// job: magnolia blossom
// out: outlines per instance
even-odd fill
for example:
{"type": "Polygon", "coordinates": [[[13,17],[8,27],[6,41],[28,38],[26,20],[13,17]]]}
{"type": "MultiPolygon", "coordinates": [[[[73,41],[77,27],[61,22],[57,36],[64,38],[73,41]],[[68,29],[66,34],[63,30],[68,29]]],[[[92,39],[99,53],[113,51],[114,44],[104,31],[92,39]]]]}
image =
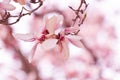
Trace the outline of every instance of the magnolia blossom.
{"type": "MultiPolygon", "coordinates": [[[[67,59],[69,55],[69,51],[68,42],[70,42],[76,46],[78,47],[82,47],[81,40],[80,42],[81,38],[79,35],[76,35],[72,34],[73,32],[71,29],[71,28],[62,29],[62,25],[61,24],[63,20],[63,16],[59,15],[55,15],[50,18],[46,17],[45,18],[45,26],[43,28],[42,32],[25,34],[16,34],[14,35],[15,37],[25,41],[36,41],[36,42],[35,46],[34,46],[31,54],[29,58],[29,61],[31,61],[33,57],[38,44],[40,43],[41,45],[42,50],[46,51],[50,51],[54,49],[55,47],[56,49],[56,51],[57,49],[59,53],[62,53],[60,54],[64,57],[65,61],[67,59]],[[67,34],[70,29],[72,33],[67,34]],[[68,31],[65,30],[67,29],[68,31]]],[[[79,29],[78,27],[77,29],[79,29]]]]}

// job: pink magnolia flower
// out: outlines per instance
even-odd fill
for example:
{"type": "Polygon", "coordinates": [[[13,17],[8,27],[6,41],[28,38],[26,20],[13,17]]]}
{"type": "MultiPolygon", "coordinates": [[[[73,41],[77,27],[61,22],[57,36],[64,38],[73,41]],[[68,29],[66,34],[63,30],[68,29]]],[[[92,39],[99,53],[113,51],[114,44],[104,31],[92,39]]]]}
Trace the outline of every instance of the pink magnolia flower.
{"type": "Polygon", "coordinates": [[[80,43],[81,37],[77,35],[68,34],[70,35],[67,34],[67,36],[65,31],[67,30],[61,30],[61,26],[62,26],[61,24],[63,20],[63,16],[59,15],[55,15],[50,18],[46,17],[45,18],[45,26],[43,28],[42,32],[35,33],[31,34],[32,33],[28,34],[16,34],[14,35],[15,37],[25,41],[36,41],[36,42],[35,46],[34,46],[31,54],[29,58],[29,61],[31,61],[33,57],[38,44],[40,43],[41,45],[42,50],[46,51],[50,51],[54,49],[55,47],[56,51],[57,49],[59,53],[62,53],[60,54],[64,57],[65,61],[67,59],[69,55],[69,51],[68,42],[70,42],[74,44],[75,46],[80,47],[81,47],[81,41],[80,43]]]}

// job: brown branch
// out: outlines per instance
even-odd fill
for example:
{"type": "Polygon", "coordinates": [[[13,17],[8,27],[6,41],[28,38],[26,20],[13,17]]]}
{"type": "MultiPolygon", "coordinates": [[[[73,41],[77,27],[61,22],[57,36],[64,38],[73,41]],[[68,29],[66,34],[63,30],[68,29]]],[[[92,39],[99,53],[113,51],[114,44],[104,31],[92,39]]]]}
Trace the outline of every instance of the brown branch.
{"type": "Polygon", "coordinates": [[[69,7],[72,11],[73,10],[76,15],[76,16],[73,20],[73,27],[78,19],[79,21],[78,26],[81,26],[79,25],[83,24],[84,21],[86,17],[86,13],[85,12],[88,6],[88,5],[85,0],[81,0],[79,7],[77,9],[73,9],[70,5],[69,7]],[[83,9],[82,7],[84,4],[85,8],[83,9]],[[80,16],[83,15],[83,18],[80,16]]]}
{"type": "Polygon", "coordinates": [[[22,7],[22,9],[20,13],[18,13],[20,14],[15,16],[10,14],[10,12],[7,12],[5,13],[2,20],[0,20],[0,24],[8,25],[12,25],[20,21],[20,20],[23,16],[30,15],[37,10],[43,5],[43,1],[41,0],[40,0],[37,2],[33,1],[35,2],[32,1],[34,0],[31,0],[31,3],[37,4],[35,3],[39,3],[39,4],[36,8],[31,10],[31,11],[26,9],[25,7],[22,7]],[[9,23],[8,20],[10,18],[18,18],[13,22],[9,23]],[[26,10],[27,12],[28,13],[23,13],[23,10],[26,10]],[[7,17],[4,17],[5,16],[7,15],[7,17]]]}

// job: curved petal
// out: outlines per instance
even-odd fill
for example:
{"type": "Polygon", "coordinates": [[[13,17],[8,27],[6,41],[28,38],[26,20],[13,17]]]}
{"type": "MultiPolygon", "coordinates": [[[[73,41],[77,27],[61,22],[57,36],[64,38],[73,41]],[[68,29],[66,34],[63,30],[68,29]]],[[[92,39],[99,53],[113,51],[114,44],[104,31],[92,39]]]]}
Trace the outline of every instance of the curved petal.
{"type": "Polygon", "coordinates": [[[36,43],[33,47],[31,52],[28,58],[28,61],[31,62],[32,62],[32,60],[35,54],[35,52],[37,48],[38,43],[36,43]]]}
{"type": "Polygon", "coordinates": [[[58,18],[57,23],[59,26],[61,24],[62,26],[64,18],[62,15],[58,15],[57,18],[58,18]]]}
{"type": "Polygon", "coordinates": [[[68,27],[70,28],[65,28],[65,33],[68,34],[69,33],[73,33],[80,30],[79,27],[68,27]]]}
{"type": "Polygon", "coordinates": [[[55,48],[56,45],[58,40],[56,39],[48,39],[44,41],[41,45],[42,48],[46,51],[48,51],[54,48],[55,48]]]}
{"type": "Polygon", "coordinates": [[[54,34],[57,21],[57,18],[58,17],[54,16],[49,19],[47,17],[46,24],[46,28],[50,34],[54,34]]]}
{"type": "Polygon", "coordinates": [[[83,38],[81,36],[77,35],[69,35],[65,36],[66,38],[76,40],[81,40],[83,38]]]}
{"type": "Polygon", "coordinates": [[[35,34],[34,32],[34,38],[39,39],[45,34],[41,34],[40,32],[36,32],[35,34]]]}
{"type": "Polygon", "coordinates": [[[62,25],[63,17],[62,15],[55,15],[50,18],[51,19],[46,18],[46,28],[50,34],[54,34],[56,29],[58,28],[61,23],[62,25]]]}
{"type": "Polygon", "coordinates": [[[13,36],[17,39],[22,39],[20,40],[27,41],[31,42],[35,40],[36,40],[36,39],[33,34],[14,34],[13,36]]]}
{"type": "Polygon", "coordinates": [[[64,59],[67,60],[69,56],[69,48],[67,43],[66,40],[62,40],[64,41],[61,41],[62,47],[62,54],[64,59]]]}
{"type": "Polygon", "coordinates": [[[66,36],[71,43],[80,48],[84,46],[83,45],[80,40],[82,39],[80,36],[76,35],[70,35],[66,36]]]}

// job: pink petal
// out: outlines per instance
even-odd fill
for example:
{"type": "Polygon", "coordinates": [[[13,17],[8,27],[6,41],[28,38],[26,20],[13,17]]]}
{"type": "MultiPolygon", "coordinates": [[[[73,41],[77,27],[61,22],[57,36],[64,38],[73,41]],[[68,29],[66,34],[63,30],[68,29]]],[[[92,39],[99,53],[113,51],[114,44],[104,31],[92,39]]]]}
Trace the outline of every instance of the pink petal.
{"type": "Polygon", "coordinates": [[[13,5],[5,3],[6,4],[2,4],[1,2],[0,7],[5,10],[10,10],[10,11],[15,9],[15,7],[13,5]]]}
{"type": "Polygon", "coordinates": [[[35,54],[35,52],[37,48],[38,43],[36,43],[33,47],[31,52],[28,58],[28,61],[31,62],[32,62],[32,60],[35,54]]]}
{"type": "Polygon", "coordinates": [[[64,36],[67,37],[69,39],[77,40],[81,40],[83,38],[81,36],[77,35],[66,35],[68,36],[64,36]]]}
{"type": "Polygon", "coordinates": [[[79,30],[79,27],[68,27],[70,28],[65,28],[65,32],[66,34],[71,33],[73,33],[79,30]]]}
{"type": "Polygon", "coordinates": [[[69,48],[67,43],[66,40],[62,40],[64,41],[61,41],[62,47],[62,54],[64,59],[67,60],[69,56],[69,48]]]}
{"type": "Polygon", "coordinates": [[[24,41],[28,41],[31,42],[37,39],[34,37],[34,34],[14,34],[14,36],[16,39],[20,39],[24,41]]]}
{"type": "Polygon", "coordinates": [[[55,16],[51,17],[52,18],[45,20],[47,21],[46,24],[46,28],[50,34],[54,34],[57,21],[57,17],[55,16]]]}
{"type": "Polygon", "coordinates": [[[46,51],[48,51],[54,48],[55,48],[56,45],[58,40],[56,39],[48,39],[44,41],[41,45],[42,48],[46,51]]]}
{"type": "Polygon", "coordinates": [[[68,38],[69,41],[76,46],[80,48],[84,46],[83,45],[80,40],[82,39],[80,36],[76,35],[69,35],[65,37],[68,38]]]}
{"type": "Polygon", "coordinates": [[[60,25],[61,24],[62,26],[63,22],[64,19],[62,15],[58,15],[57,17],[58,21],[57,19],[57,24],[60,25]]]}
{"type": "Polygon", "coordinates": [[[62,15],[56,15],[58,16],[55,15],[50,18],[51,19],[46,18],[46,28],[50,34],[54,34],[55,30],[60,26],[61,23],[62,25],[63,17],[62,15]]]}
{"type": "Polygon", "coordinates": [[[40,32],[36,32],[35,34],[34,32],[34,38],[39,39],[45,34],[41,34],[40,32]]]}

